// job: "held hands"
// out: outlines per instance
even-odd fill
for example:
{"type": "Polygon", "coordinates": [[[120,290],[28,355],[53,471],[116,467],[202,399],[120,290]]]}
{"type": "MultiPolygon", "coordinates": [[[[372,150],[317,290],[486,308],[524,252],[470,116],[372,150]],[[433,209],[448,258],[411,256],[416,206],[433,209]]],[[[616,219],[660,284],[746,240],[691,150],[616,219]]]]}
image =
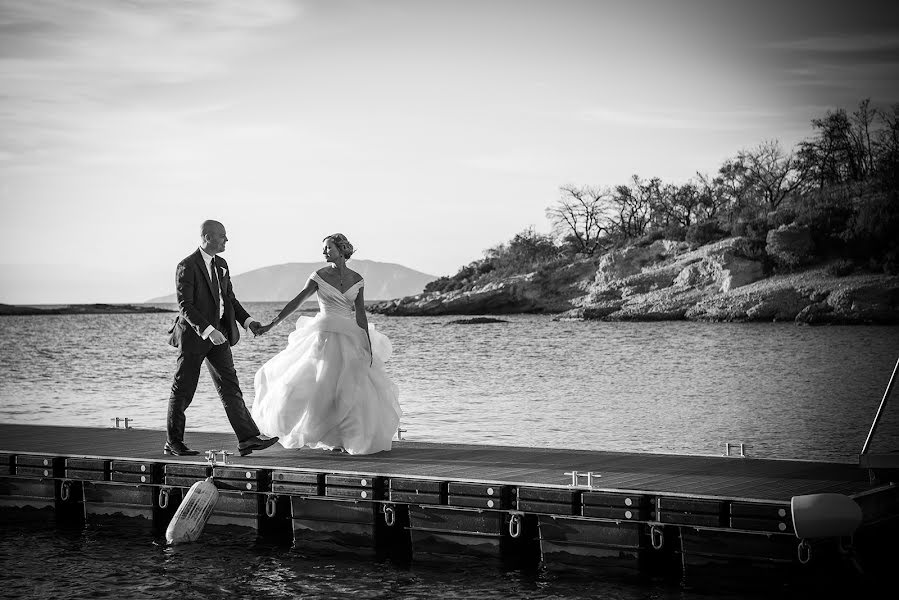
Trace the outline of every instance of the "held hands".
{"type": "Polygon", "coordinates": [[[248,327],[255,337],[261,336],[270,330],[275,325],[274,321],[266,325],[262,325],[258,322],[254,321],[249,324],[248,327]]]}
{"type": "Polygon", "coordinates": [[[250,326],[255,325],[255,328],[252,330],[255,336],[261,336],[268,332],[268,331],[272,329],[275,323],[273,322],[266,325],[262,325],[258,323],[255,323],[250,326]]]}

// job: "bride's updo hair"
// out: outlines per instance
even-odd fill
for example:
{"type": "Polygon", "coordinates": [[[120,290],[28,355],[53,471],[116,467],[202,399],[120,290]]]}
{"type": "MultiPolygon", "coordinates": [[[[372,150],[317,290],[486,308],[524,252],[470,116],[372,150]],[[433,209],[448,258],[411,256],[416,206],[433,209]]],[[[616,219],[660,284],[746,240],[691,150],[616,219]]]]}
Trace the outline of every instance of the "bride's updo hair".
{"type": "Polygon", "coordinates": [[[341,233],[336,233],[328,236],[322,240],[323,242],[332,241],[341,253],[345,260],[351,259],[350,258],[355,251],[353,246],[349,241],[346,236],[341,233]]]}

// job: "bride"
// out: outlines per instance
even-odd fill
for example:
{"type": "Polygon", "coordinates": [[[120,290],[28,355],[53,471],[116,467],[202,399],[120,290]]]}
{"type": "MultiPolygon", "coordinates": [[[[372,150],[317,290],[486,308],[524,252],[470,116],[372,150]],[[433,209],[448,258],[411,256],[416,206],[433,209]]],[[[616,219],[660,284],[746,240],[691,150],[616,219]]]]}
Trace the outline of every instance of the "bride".
{"type": "Polygon", "coordinates": [[[389,339],[368,323],[363,299],[364,279],[345,264],[355,250],[344,235],[337,233],[323,239],[323,254],[329,265],[311,274],[301,292],[282,309],[272,322],[261,327],[258,334],[264,334],[285,319],[313,294],[318,293],[319,313],[313,318],[301,316],[288,338],[288,346],[265,363],[254,376],[255,399],[251,414],[261,429],[279,437],[282,445],[288,448],[313,447],[358,454],[368,454],[389,450],[402,413],[398,400],[398,388],[388,377],[383,365],[393,351],[389,339]]]}

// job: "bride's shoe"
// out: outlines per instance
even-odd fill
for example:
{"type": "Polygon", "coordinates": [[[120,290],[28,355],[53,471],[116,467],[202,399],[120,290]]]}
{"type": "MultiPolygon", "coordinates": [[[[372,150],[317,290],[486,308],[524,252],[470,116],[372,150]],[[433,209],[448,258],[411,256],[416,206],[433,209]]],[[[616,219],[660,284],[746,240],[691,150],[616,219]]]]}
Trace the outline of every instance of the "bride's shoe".
{"type": "Polygon", "coordinates": [[[346,453],[346,451],[344,448],[340,447],[335,447],[330,450],[330,451],[336,453],[346,453]]]}

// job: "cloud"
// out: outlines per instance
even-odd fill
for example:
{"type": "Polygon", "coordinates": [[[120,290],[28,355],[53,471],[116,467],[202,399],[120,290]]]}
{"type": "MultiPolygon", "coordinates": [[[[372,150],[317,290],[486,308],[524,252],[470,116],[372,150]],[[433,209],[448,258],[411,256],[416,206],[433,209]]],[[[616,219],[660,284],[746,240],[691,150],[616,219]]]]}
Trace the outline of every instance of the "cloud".
{"type": "Polygon", "coordinates": [[[24,83],[23,91],[29,91],[28,83],[43,80],[47,81],[78,82],[104,85],[124,81],[175,82],[222,72],[233,57],[248,41],[255,30],[290,21],[296,18],[295,5],[287,0],[256,3],[229,1],[160,2],[138,5],[116,1],[100,2],[34,1],[26,0],[21,2],[6,1],[0,4],[0,29],[5,39],[0,49],[0,77],[8,83],[24,83]]]}
{"type": "Polygon", "coordinates": [[[869,96],[877,98],[883,102],[895,102],[899,97],[899,89],[895,84],[895,74],[899,68],[899,31],[820,36],[809,36],[768,43],[762,47],[769,55],[769,62],[773,70],[779,71],[785,84],[822,101],[840,105],[869,96]]]}
{"type": "MultiPolygon", "coordinates": [[[[267,37],[257,35],[260,29],[282,25],[298,19],[298,5],[288,0],[245,2],[237,0],[172,1],[134,4],[115,0],[80,2],[61,0],[0,0],[0,143],[5,152],[24,157],[43,148],[64,147],[91,137],[91,132],[109,128],[138,115],[128,114],[155,91],[226,76],[236,61],[267,37]]],[[[220,109],[220,101],[187,99],[187,105],[201,103],[188,110],[199,111],[220,109]]],[[[180,102],[178,108],[168,111],[175,120],[186,104],[180,102]]]]}
{"type": "Polygon", "coordinates": [[[892,33],[869,33],[849,35],[815,36],[783,41],[771,42],[764,46],[768,48],[813,54],[861,54],[866,55],[883,53],[890,56],[896,61],[896,53],[899,48],[899,32],[892,33]]]}
{"type": "Polygon", "coordinates": [[[578,118],[590,122],[626,127],[636,127],[652,129],[690,129],[713,130],[729,129],[736,130],[752,129],[761,120],[775,119],[783,116],[776,112],[756,110],[741,110],[719,111],[702,110],[658,111],[635,109],[620,109],[599,106],[585,109],[579,113],[578,118]]]}

